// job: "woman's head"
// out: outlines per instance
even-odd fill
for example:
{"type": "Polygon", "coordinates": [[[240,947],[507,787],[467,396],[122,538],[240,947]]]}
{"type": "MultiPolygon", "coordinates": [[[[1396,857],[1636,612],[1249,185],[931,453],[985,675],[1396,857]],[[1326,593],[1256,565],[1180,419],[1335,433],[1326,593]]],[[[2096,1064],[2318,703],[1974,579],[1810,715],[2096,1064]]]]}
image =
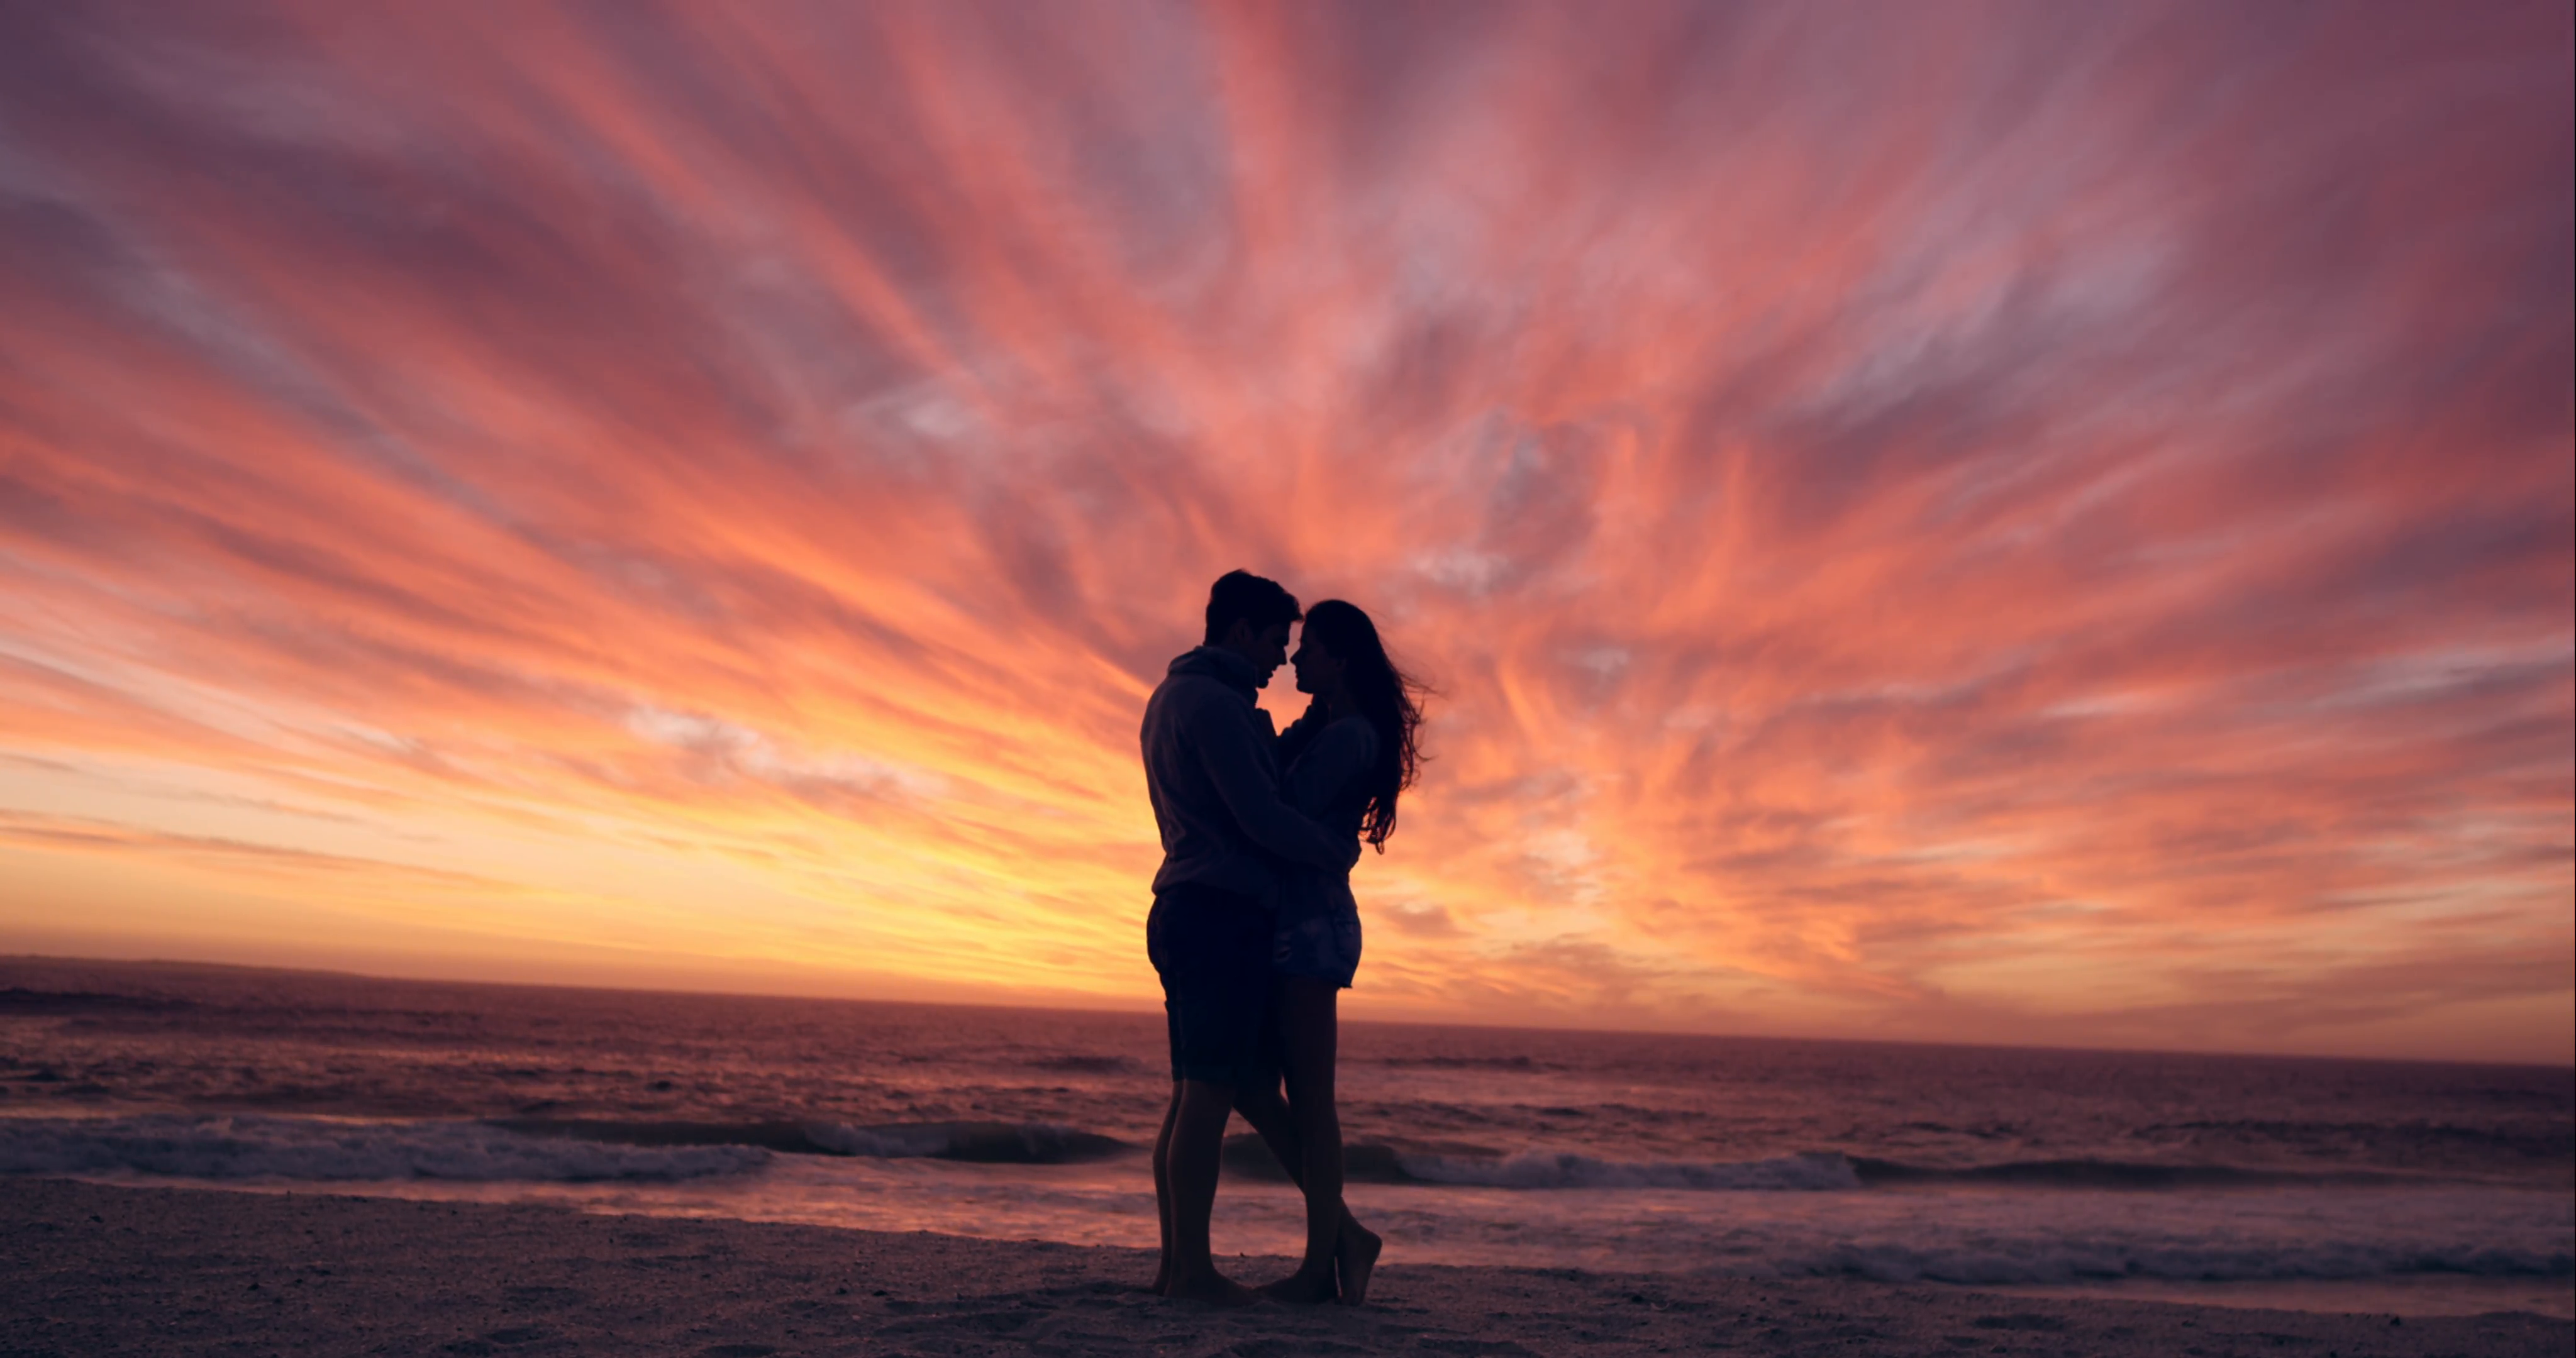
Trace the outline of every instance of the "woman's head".
{"type": "Polygon", "coordinates": [[[1419,760],[1418,731],[1423,716],[1419,700],[1424,688],[1393,665],[1369,616],[1352,603],[1326,599],[1306,612],[1295,662],[1299,690],[1327,696],[1337,687],[1346,690],[1352,706],[1371,723],[1378,738],[1378,758],[1364,782],[1363,836],[1379,849],[1395,827],[1398,794],[1415,781],[1419,760]]]}

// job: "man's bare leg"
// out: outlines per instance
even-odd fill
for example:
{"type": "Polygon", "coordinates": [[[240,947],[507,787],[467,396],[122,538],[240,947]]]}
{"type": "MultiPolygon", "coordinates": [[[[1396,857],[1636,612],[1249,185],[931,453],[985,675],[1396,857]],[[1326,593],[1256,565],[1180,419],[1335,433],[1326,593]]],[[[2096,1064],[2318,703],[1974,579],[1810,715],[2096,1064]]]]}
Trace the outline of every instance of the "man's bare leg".
{"type": "Polygon", "coordinates": [[[1165,1295],[1239,1306],[1257,1299],[1256,1294],[1219,1274],[1213,1262],[1210,1239],[1210,1219],[1221,1166],[1222,1138],[1234,1095],[1232,1086],[1187,1079],[1180,1082],[1165,1162],[1171,1192],[1172,1266],[1165,1295]]]}
{"type": "Polygon", "coordinates": [[[1175,1080],[1171,1098],[1152,1152],[1152,1168],[1157,1201],[1160,1232],[1160,1252],[1157,1271],[1149,1290],[1157,1294],[1167,1294],[1170,1286],[1173,1258],[1173,1207],[1168,1166],[1170,1145],[1181,1102],[1181,1082],[1175,1080]]]}

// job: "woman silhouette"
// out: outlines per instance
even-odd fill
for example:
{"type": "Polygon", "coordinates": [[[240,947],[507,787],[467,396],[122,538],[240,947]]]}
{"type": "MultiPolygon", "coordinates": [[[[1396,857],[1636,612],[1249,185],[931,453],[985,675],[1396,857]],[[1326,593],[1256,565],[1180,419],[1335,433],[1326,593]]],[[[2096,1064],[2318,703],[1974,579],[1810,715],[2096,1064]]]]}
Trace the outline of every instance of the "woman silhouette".
{"type": "MultiPolygon", "coordinates": [[[[1361,924],[1347,874],[1300,867],[1283,873],[1274,948],[1271,1036],[1287,1088],[1284,1109],[1277,1088],[1247,1090],[1239,1107],[1304,1191],[1308,1226],[1307,1248],[1298,1272],[1264,1289],[1282,1300],[1362,1302],[1382,1241],[1351,1218],[1343,1201],[1343,1152],[1335,1100],[1338,990],[1351,986],[1361,952],[1361,924]]],[[[1358,836],[1380,851],[1395,828],[1398,795],[1415,780],[1421,688],[1390,661],[1371,618],[1351,603],[1327,599],[1307,612],[1293,664],[1298,690],[1313,695],[1307,711],[1281,736],[1282,792],[1290,805],[1329,830],[1358,836]]]]}

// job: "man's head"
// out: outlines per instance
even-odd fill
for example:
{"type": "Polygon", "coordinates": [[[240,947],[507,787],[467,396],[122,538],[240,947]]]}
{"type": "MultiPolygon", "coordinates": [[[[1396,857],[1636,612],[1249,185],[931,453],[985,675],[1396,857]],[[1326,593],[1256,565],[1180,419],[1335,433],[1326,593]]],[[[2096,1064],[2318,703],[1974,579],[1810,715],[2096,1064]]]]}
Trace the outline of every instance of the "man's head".
{"type": "Polygon", "coordinates": [[[1265,686],[1273,672],[1285,661],[1289,627],[1302,617],[1296,598],[1276,582],[1238,569],[1219,578],[1212,587],[1206,610],[1205,644],[1233,651],[1252,663],[1257,673],[1256,686],[1265,686]]]}

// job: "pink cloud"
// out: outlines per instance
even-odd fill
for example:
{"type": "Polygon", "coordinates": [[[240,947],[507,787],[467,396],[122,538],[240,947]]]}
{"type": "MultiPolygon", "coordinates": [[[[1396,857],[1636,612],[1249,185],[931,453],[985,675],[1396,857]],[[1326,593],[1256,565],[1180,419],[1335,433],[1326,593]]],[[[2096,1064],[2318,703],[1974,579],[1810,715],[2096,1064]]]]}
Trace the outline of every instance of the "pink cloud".
{"type": "MultiPolygon", "coordinates": [[[[1388,856],[1362,869],[1384,1012],[1857,1033],[2567,1057],[2576,734],[2570,22],[2562,5],[2134,13],[1624,9],[1613,23],[1554,7],[1240,10],[664,9],[343,13],[284,3],[205,16],[54,7],[0,23],[0,807],[122,827],[81,847],[233,882],[202,841],[376,862],[368,831],[432,836],[454,870],[513,883],[568,962],[603,937],[602,902],[655,901],[638,949],[736,939],[726,963],[1133,998],[1146,992],[1134,934],[1154,851],[1131,753],[1138,704],[1218,571],[1242,564],[1365,606],[1438,687],[1430,771],[1388,856]]],[[[103,884],[100,930],[150,933],[158,906],[103,884]]],[[[264,874],[285,922],[315,888],[264,874]]]]}

